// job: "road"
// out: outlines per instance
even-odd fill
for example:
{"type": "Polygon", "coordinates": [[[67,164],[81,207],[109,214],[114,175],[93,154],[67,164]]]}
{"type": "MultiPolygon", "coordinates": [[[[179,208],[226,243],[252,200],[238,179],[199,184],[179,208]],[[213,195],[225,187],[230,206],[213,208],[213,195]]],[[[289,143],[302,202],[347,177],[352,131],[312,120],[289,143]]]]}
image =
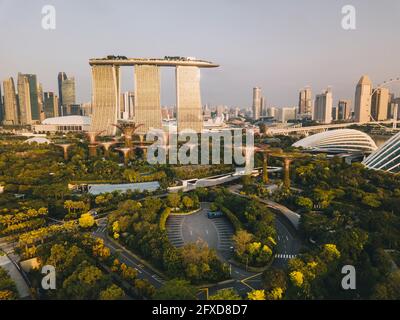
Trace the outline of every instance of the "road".
{"type": "Polygon", "coordinates": [[[133,268],[137,270],[139,279],[145,279],[149,281],[154,287],[158,288],[162,286],[165,281],[160,275],[150,268],[145,266],[140,259],[133,254],[131,252],[115,241],[110,240],[107,234],[107,221],[106,217],[101,219],[97,220],[98,226],[97,230],[93,232],[93,236],[103,239],[105,244],[110,250],[112,254],[116,254],[120,262],[124,263],[128,266],[133,268]]]}
{"type": "MultiPolygon", "coordinates": [[[[254,289],[261,289],[261,274],[252,273],[230,264],[229,261],[232,257],[232,253],[230,249],[232,242],[233,228],[227,218],[208,219],[206,213],[209,209],[208,204],[202,203],[201,210],[197,213],[191,215],[178,217],[172,215],[167,224],[170,240],[175,246],[179,247],[187,243],[199,240],[203,240],[212,248],[216,249],[218,255],[222,260],[230,265],[230,271],[232,280],[209,287],[209,293],[212,294],[219,289],[228,288],[233,288],[242,295],[254,289]]],[[[276,211],[276,218],[277,239],[276,254],[273,264],[274,267],[285,268],[289,259],[295,257],[299,252],[302,245],[296,234],[296,230],[290,224],[284,216],[288,208],[269,200],[257,199],[276,211]]],[[[118,255],[120,261],[137,270],[139,279],[146,279],[156,288],[161,287],[165,281],[160,274],[145,262],[118,243],[110,239],[107,235],[107,217],[99,218],[95,221],[99,224],[93,235],[103,239],[106,246],[110,248],[111,252],[118,255]]],[[[18,261],[19,257],[13,253],[14,245],[13,243],[2,242],[1,246],[8,254],[12,260],[18,261]]],[[[241,187],[240,185],[234,185],[228,188],[233,193],[239,196],[246,197],[238,192],[241,187]]],[[[64,222],[53,219],[51,223],[62,223],[64,222]]]]}
{"type": "Polygon", "coordinates": [[[5,238],[0,238],[0,251],[4,252],[5,256],[0,257],[0,264],[9,274],[16,284],[20,299],[31,299],[30,284],[28,280],[26,275],[19,265],[20,257],[16,254],[14,250],[17,244],[16,242],[12,241],[5,240],[5,238]]]}
{"type": "MultiPolygon", "coordinates": [[[[302,246],[302,242],[298,237],[296,233],[295,226],[291,226],[288,220],[285,215],[286,211],[293,212],[284,206],[270,200],[265,200],[258,198],[258,201],[268,206],[269,208],[274,209],[277,234],[277,245],[275,249],[276,253],[274,261],[272,266],[279,268],[285,268],[289,259],[294,258],[299,253],[302,246]]],[[[235,195],[249,199],[249,197],[241,194],[239,192],[241,185],[233,185],[228,188],[229,191],[235,195]]]]}

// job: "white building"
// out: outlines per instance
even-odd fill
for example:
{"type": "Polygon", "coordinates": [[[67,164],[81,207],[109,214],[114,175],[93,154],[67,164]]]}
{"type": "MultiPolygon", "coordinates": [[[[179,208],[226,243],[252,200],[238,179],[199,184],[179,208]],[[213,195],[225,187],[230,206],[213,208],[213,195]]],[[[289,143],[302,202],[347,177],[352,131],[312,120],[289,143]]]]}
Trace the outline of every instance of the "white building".
{"type": "Polygon", "coordinates": [[[312,119],[319,122],[320,123],[328,124],[332,122],[332,117],[333,97],[331,89],[332,88],[327,88],[323,93],[316,95],[313,114],[313,118],[312,119]]]}
{"type": "Polygon", "coordinates": [[[376,150],[377,146],[370,136],[363,132],[352,129],[338,129],[315,134],[307,137],[294,143],[292,147],[299,147],[316,151],[337,153],[360,152],[370,153],[376,150]]]}
{"type": "Polygon", "coordinates": [[[268,117],[272,117],[277,118],[278,114],[277,109],[276,107],[269,107],[267,110],[267,115],[268,117]]]}
{"type": "Polygon", "coordinates": [[[355,122],[365,123],[370,121],[371,113],[371,103],[372,83],[370,79],[367,75],[363,75],[359,81],[356,87],[355,100],[354,110],[355,116],[355,122]]]}
{"type": "Polygon", "coordinates": [[[56,132],[76,132],[89,131],[91,124],[91,118],[86,116],[66,116],[62,117],[57,117],[45,119],[42,123],[37,125],[33,125],[33,131],[38,132],[46,132],[44,133],[51,132],[49,133],[56,132]]]}
{"type": "Polygon", "coordinates": [[[277,116],[274,117],[280,122],[285,123],[289,121],[290,120],[295,120],[297,115],[297,107],[282,107],[284,108],[277,109],[277,116]]]}
{"type": "Polygon", "coordinates": [[[397,133],[377,150],[362,162],[367,168],[375,170],[380,170],[392,173],[400,173],[400,133],[397,133]]]}

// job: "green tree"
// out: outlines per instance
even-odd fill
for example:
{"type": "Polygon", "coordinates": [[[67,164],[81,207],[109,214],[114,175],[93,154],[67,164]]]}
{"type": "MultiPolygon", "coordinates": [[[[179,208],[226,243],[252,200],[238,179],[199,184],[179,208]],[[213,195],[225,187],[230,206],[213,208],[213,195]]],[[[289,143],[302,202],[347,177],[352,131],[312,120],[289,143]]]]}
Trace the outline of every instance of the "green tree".
{"type": "Polygon", "coordinates": [[[296,204],[301,207],[309,211],[313,209],[313,203],[311,199],[310,198],[299,196],[296,200],[296,204]]]}
{"type": "Polygon", "coordinates": [[[241,298],[234,289],[230,288],[226,289],[223,289],[219,290],[213,295],[209,296],[209,300],[241,300],[241,298]]]}
{"type": "Polygon", "coordinates": [[[235,251],[236,253],[239,257],[243,255],[246,251],[254,236],[245,230],[239,230],[233,237],[234,247],[235,245],[235,251]]]}
{"type": "Polygon", "coordinates": [[[184,196],[182,199],[182,203],[184,207],[188,210],[192,209],[194,205],[194,201],[189,197],[188,196],[184,196]]]}
{"type": "Polygon", "coordinates": [[[177,193],[169,193],[167,197],[167,202],[168,206],[172,208],[173,209],[179,206],[181,199],[180,195],[177,193]]]}
{"type": "Polygon", "coordinates": [[[194,300],[196,296],[197,291],[196,287],[190,285],[189,281],[176,279],[174,279],[166,282],[161,288],[157,290],[154,296],[154,299],[159,300],[194,300]]]}
{"type": "Polygon", "coordinates": [[[125,293],[124,292],[121,288],[114,284],[113,284],[101,292],[100,291],[99,298],[101,300],[120,300],[124,298],[125,297],[125,293]]]}
{"type": "Polygon", "coordinates": [[[265,270],[262,275],[262,279],[265,290],[269,292],[275,288],[281,288],[286,291],[287,285],[287,277],[285,271],[275,268],[270,268],[266,270],[265,270]]]}

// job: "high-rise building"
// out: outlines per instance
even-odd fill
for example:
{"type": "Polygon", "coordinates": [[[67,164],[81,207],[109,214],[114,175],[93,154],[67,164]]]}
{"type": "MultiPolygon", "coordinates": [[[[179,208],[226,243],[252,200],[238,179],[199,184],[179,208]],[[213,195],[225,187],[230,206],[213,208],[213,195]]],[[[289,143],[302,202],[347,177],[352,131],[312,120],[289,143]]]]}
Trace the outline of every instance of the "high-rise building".
{"type": "Polygon", "coordinates": [[[389,103],[389,96],[390,98],[389,89],[387,88],[377,88],[373,94],[372,96],[371,107],[371,118],[376,121],[380,121],[388,119],[387,118],[389,103]]]}
{"type": "Polygon", "coordinates": [[[297,116],[297,107],[282,107],[284,108],[277,109],[277,120],[283,123],[285,123],[289,121],[290,120],[295,120],[297,116]]]}
{"type": "Polygon", "coordinates": [[[0,86],[0,124],[1,124],[4,118],[3,100],[2,92],[1,88],[1,84],[0,86]]]}
{"type": "Polygon", "coordinates": [[[91,129],[92,131],[103,132],[107,135],[115,135],[116,131],[116,127],[113,125],[117,123],[118,115],[118,110],[120,95],[120,79],[119,66],[111,65],[92,65],[92,88],[93,92],[92,99],[92,118],[91,129]]]}
{"type": "Polygon", "coordinates": [[[306,87],[300,91],[299,96],[298,111],[300,115],[311,115],[312,111],[312,91],[310,87],[306,87]]]}
{"type": "Polygon", "coordinates": [[[313,120],[317,121],[321,123],[327,124],[331,123],[332,119],[332,115],[333,99],[332,92],[330,88],[328,88],[321,94],[316,95],[314,107],[313,118],[313,120]]]}
{"type": "Polygon", "coordinates": [[[128,91],[121,94],[120,103],[120,109],[119,113],[120,113],[119,117],[122,119],[127,120],[132,120],[134,117],[134,113],[135,97],[134,92],[132,92],[128,91]]]}
{"type": "Polygon", "coordinates": [[[58,85],[59,103],[59,112],[60,114],[61,107],[63,104],[62,87],[62,82],[65,80],[67,80],[67,76],[65,72],[59,72],[58,77],[58,85]]]}
{"type": "MultiPolygon", "coordinates": [[[[76,104],[75,89],[75,79],[72,77],[62,81],[61,87],[62,95],[62,103],[63,111],[71,109],[71,106],[76,104]]],[[[63,115],[68,115],[68,110],[66,114],[63,113],[63,115]]]]}
{"type": "Polygon", "coordinates": [[[31,107],[31,119],[32,123],[40,120],[40,114],[41,110],[40,101],[39,90],[40,88],[37,81],[37,76],[34,74],[24,74],[23,76],[27,77],[29,84],[30,105],[31,107]]]}
{"type": "Polygon", "coordinates": [[[363,75],[360,79],[356,87],[355,100],[354,113],[355,111],[355,121],[358,122],[365,123],[370,121],[371,111],[371,103],[372,85],[371,81],[367,75],[363,75]]]}
{"type": "Polygon", "coordinates": [[[43,94],[43,87],[41,83],[39,83],[38,86],[38,105],[40,117],[40,121],[43,121],[45,118],[44,108],[44,104],[43,99],[44,101],[43,94]]]}
{"type": "Polygon", "coordinates": [[[338,107],[332,107],[332,121],[337,121],[338,119],[338,107]]]}
{"type": "Polygon", "coordinates": [[[222,105],[218,105],[216,108],[217,117],[222,117],[225,112],[226,108],[226,106],[222,105]]]}
{"type": "Polygon", "coordinates": [[[30,91],[29,80],[27,76],[20,73],[18,73],[18,80],[17,84],[18,90],[19,117],[20,123],[22,125],[28,125],[32,124],[31,105],[30,91]]]}
{"type": "Polygon", "coordinates": [[[151,129],[161,129],[162,127],[161,115],[160,88],[160,70],[158,66],[154,65],[137,65],[134,70],[135,98],[135,122],[142,125],[137,131],[138,133],[145,134],[151,129]]]}
{"type": "Polygon", "coordinates": [[[4,96],[4,117],[3,124],[8,125],[17,125],[19,124],[18,115],[17,96],[16,94],[14,81],[12,77],[10,77],[10,78],[4,81],[3,80],[4,96]]]}
{"type": "Polygon", "coordinates": [[[58,117],[59,115],[58,101],[58,97],[52,92],[44,92],[44,106],[43,110],[46,118],[58,117]]]}
{"type": "Polygon", "coordinates": [[[351,112],[350,113],[351,107],[351,101],[349,100],[339,100],[337,110],[338,108],[338,113],[337,111],[338,116],[337,120],[347,120],[350,118],[351,112]]]}
{"type": "Polygon", "coordinates": [[[177,129],[179,133],[187,130],[191,130],[198,133],[202,132],[203,126],[202,107],[200,89],[200,69],[196,66],[184,66],[176,65],[176,89],[177,95],[176,99],[177,103],[177,129]]]}
{"type": "Polygon", "coordinates": [[[267,110],[267,116],[270,117],[277,118],[278,114],[277,109],[276,107],[269,107],[267,110]]]}
{"type": "Polygon", "coordinates": [[[81,104],[70,104],[66,106],[65,110],[65,114],[68,115],[82,115],[82,108],[81,104]]]}
{"type": "Polygon", "coordinates": [[[92,106],[91,102],[86,102],[88,103],[83,103],[82,106],[82,116],[91,116],[92,114],[92,106]]]}
{"type": "Polygon", "coordinates": [[[266,117],[267,115],[267,104],[266,99],[263,95],[261,98],[261,103],[260,101],[261,107],[261,115],[262,117],[266,117]]]}
{"type": "Polygon", "coordinates": [[[252,108],[253,120],[259,120],[261,115],[261,110],[262,102],[261,89],[260,87],[256,87],[254,88],[253,89],[253,101],[252,108]]]}
{"type": "Polygon", "coordinates": [[[210,62],[189,58],[167,57],[163,59],[131,58],[111,57],[96,59],[90,59],[89,63],[92,67],[93,93],[92,107],[93,111],[92,120],[92,130],[99,131],[110,136],[116,134],[114,125],[119,117],[120,103],[120,81],[119,66],[134,66],[134,120],[137,125],[141,125],[135,133],[142,134],[147,134],[150,129],[162,129],[160,94],[160,67],[175,67],[176,72],[177,130],[181,132],[187,129],[202,132],[203,124],[200,90],[200,67],[214,68],[219,66],[210,62]]]}
{"type": "Polygon", "coordinates": [[[398,98],[397,98],[393,100],[392,101],[389,106],[388,109],[387,119],[395,119],[399,120],[400,114],[399,112],[398,114],[398,107],[400,104],[400,99],[398,98]]]}

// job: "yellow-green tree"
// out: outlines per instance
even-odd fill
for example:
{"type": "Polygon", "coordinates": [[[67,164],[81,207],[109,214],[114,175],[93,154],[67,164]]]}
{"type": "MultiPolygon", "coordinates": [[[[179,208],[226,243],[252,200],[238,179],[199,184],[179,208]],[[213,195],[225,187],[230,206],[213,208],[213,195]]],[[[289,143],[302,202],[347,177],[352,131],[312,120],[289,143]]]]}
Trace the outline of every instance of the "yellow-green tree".
{"type": "Polygon", "coordinates": [[[114,284],[113,284],[101,292],[100,291],[99,299],[102,300],[119,300],[124,298],[125,294],[123,290],[121,288],[114,284]]]}
{"type": "Polygon", "coordinates": [[[254,290],[248,293],[248,299],[251,300],[266,300],[265,290],[254,290]]]}
{"type": "Polygon", "coordinates": [[[167,202],[168,206],[169,206],[174,209],[175,208],[179,206],[181,199],[180,195],[177,193],[169,193],[167,197],[167,202]]]}
{"type": "Polygon", "coordinates": [[[83,213],[79,219],[79,226],[83,228],[90,228],[95,224],[95,220],[91,214],[89,213],[85,213],[84,215],[83,213]]]}
{"type": "Polygon", "coordinates": [[[271,291],[266,294],[266,299],[269,300],[281,300],[283,297],[284,290],[282,288],[278,287],[271,290],[271,291]]]}
{"type": "Polygon", "coordinates": [[[226,288],[228,289],[224,289],[218,290],[213,296],[212,294],[209,298],[209,300],[241,300],[241,298],[234,289],[230,288],[226,288]]]}
{"type": "Polygon", "coordinates": [[[300,287],[303,285],[304,281],[304,276],[302,272],[298,271],[294,271],[289,274],[290,279],[295,286],[300,287]]]}

